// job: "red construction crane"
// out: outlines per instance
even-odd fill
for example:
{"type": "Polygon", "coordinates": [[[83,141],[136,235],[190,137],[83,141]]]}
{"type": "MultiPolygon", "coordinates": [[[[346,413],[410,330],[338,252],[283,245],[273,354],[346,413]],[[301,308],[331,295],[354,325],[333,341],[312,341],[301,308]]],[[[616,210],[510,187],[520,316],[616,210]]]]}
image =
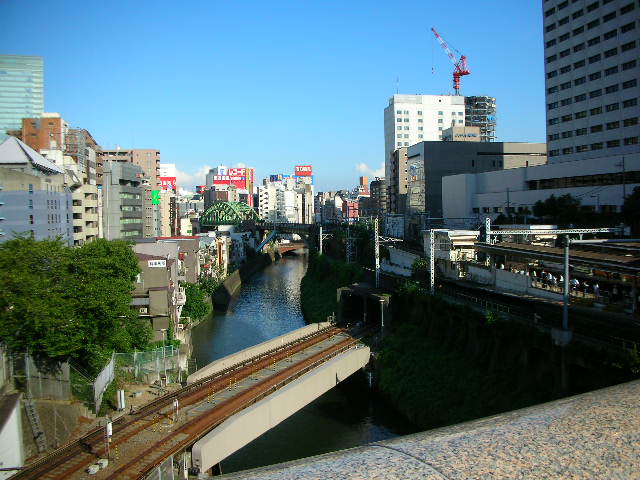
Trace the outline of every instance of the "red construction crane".
{"type": "Polygon", "coordinates": [[[467,56],[461,55],[459,60],[457,60],[454,54],[453,54],[444,40],[438,33],[435,28],[431,28],[436,38],[449,57],[453,63],[455,67],[453,74],[453,87],[455,91],[455,95],[460,95],[460,77],[471,74],[467,64],[466,57],[467,56]]]}

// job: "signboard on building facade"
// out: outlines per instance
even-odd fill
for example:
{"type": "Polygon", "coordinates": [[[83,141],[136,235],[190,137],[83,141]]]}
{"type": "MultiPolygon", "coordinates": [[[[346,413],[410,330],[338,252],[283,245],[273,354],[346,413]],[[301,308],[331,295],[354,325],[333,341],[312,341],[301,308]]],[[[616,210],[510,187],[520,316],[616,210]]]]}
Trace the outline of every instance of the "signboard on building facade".
{"type": "Polygon", "coordinates": [[[161,189],[164,190],[171,190],[176,191],[176,177],[159,177],[159,178],[161,185],[161,189]]]}
{"type": "Polygon", "coordinates": [[[160,190],[152,190],[151,193],[151,197],[152,205],[160,205],[160,201],[161,199],[160,194],[160,190]]]}
{"type": "Polygon", "coordinates": [[[196,188],[196,192],[199,194],[203,194],[207,190],[207,186],[205,185],[198,185],[194,188],[196,188]]]}
{"type": "Polygon", "coordinates": [[[166,260],[148,260],[148,267],[151,268],[166,268],[166,260]]]}
{"type": "Polygon", "coordinates": [[[310,165],[299,165],[295,166],[295,176],[311,176],[313,175],[312,170],[312,166],[310,165]]]}

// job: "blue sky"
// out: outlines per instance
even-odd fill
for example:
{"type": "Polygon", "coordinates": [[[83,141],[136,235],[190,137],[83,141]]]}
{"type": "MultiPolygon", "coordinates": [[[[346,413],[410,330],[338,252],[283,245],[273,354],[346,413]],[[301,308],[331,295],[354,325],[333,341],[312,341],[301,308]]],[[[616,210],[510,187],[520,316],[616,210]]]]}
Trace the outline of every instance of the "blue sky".
{"type": "Polygon", "coordinates": [[[396,1],[189,1],[47,1],[1,0],[0,5],[0,54],[43,55],[45,63],[45,111],[59,112],[73,126],[87,128],[104,148],[160,148],[163,163],[177,163],[182,186],[189,188],[203,179],[202,171],[217,164],[254,166],[259,179],[272,173],[292,173],[295,164],[313,164],[317,191],[352,187],[361,173],[372,175],[384,161],[383,111],[392,93],[450,94],[452,65],[429,30],[433,25],[449,43],[467,56],[472,74],[462,78],[462,94],[496,96],[498,107],[498,141],[544,141],[544,82],[540,1],[520,0],[396,1]]]}

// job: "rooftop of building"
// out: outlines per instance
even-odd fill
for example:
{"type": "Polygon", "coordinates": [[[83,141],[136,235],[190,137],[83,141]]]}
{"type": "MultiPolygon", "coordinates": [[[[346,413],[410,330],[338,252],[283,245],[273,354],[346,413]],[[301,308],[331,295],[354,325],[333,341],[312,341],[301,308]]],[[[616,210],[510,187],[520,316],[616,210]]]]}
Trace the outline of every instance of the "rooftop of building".
{"type": "Polygon", "coordinates": [[[31,164],[37,169],[42,171],[47,174],[60,174],[65,173],[63,169],[40,154],[23,142],[15,137],[9,136],[0,145],[0,166],[15,164],[31,164]]]}

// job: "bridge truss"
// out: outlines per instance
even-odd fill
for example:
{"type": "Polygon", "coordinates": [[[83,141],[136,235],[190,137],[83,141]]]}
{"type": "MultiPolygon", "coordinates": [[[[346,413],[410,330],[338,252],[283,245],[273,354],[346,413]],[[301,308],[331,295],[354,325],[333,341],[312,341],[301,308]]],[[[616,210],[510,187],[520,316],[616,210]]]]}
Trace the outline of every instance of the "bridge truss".
{"type": "Polygon", "coordinates": [[[260,219],[258,215],[253,208],[242,202],[216,202],[201,215],[200,222],[202,227],[209,227],[223,225],[238,225],[248,220],[259,221],[260,219]]]}

